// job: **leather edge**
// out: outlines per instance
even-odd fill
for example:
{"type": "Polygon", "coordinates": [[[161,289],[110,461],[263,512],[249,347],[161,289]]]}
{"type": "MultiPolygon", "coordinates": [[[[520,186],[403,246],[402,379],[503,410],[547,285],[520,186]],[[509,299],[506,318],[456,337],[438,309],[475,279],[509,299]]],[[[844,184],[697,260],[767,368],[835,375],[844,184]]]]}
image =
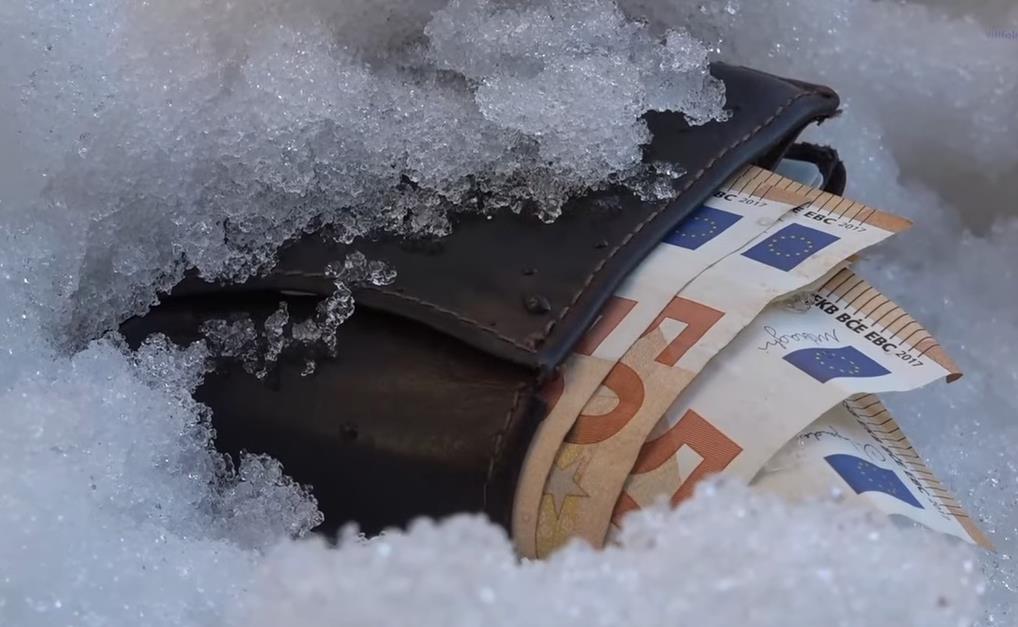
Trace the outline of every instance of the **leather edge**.
{"type": "Polygon", "coordinates": [[[495,439],[483,491],[483,510],[493,521],[507,530],[511,530],[511,519],[517,485],[527,451],[539,424],[546,414],[547,408],[537,391],[538,388],[530,384],[522,384],[518,388],[514,402],[507,414],[505,424],[495,439]]]}
{"type": "Polygon", "coordinates": [[[786,154],[787,158],[808,162],[817,166],[823,178],[823,191],[837,195],[842,195],[846,186],[847,178],[846,168],[838,153],[833,147],[805,142],[800,142],[792,145],[786,154]]]}
{"type": "Polygon", "coordinates": [[[557,328],[566,327],[567,332],[560,331],[556,341],[546,344],[537,354],[537,366],[545,378],[565,359],[571,348],[594,321],[604,304],[619,284],[689,211],[748,163],[752,163],[782,142],[789,144],[809,125],[836,115],[839,103],[838,95],[827,87],[811,86],[795,94],[755,129],[725,148],[690,179],[681,190],[678,200],[651,214],[596,267],[569,304],[549,325],[544,335],[548,338],[557,328]]]}

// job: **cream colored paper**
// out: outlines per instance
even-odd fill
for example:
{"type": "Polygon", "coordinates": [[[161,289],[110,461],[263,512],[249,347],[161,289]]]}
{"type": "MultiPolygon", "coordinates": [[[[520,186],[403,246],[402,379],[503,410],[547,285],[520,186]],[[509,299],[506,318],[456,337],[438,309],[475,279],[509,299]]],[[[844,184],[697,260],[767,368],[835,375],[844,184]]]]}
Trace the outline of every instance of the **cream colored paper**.
{"type": "Polygon", "coordinates": [[[648,435],[668,407],[705,366],[726,345],[774,299],[814,283],[847,258],[911,226],[908,221],[842,198],[813,190],[809,204],[793,194],[787,194],[794,209],[743,249],[727,256],[693,280],[670,301],[643,334],[609,372],[560,445],[548,475],[536,525],[536,554],[543,557],[572,537],[581,537],[595,545],[602,544],[625,478],[624,469],[631,467],[648,435]]]}
{"type": "Polygon", "coordinates": [[[890,516],[902,516],[934,530],[992,549],[987,537],[929,469],[884,405],[875,395],[859,395],[834,407],[787,444],[769,461],[752,482],[754,486],[777,493],[794,500],[826,497],[837,491],[844,495],[844,503],[872,509],[890,516]]]}
{"type": "Polygon", "coordinates": [[[522,555],[536,557],[536,520],[545,482],[559,446],[593,393],[625,352],[678,292],[706,269],[760,235],[794,207],[786,189],[802,187],[795,182],[763,169],[750,167],[705,202],[706,209],[695,210],[672,235],[658,246],[617,290],[595,323],[561,369],[561,375],[543,390],[550,409],[533,438],[517,485],[512,524],[514,539],[522,555]]]}
{"type": "Polygon", "coordinates": [[[838,272],[812,295],[812,302],[803,308],[798,300],[770,307],[715,359],[667,411],[642,447],[612,517],[617,521],[627,512],[647,506],[665,495],[674,506],[690,495],[698,480],[711,473],[722,472],[748,481],[796,434],[842,401],[857,394],[910,390],[940,379],[952,380],[961,374],[930,334],[910,316],[849,269],[838,272]]]}

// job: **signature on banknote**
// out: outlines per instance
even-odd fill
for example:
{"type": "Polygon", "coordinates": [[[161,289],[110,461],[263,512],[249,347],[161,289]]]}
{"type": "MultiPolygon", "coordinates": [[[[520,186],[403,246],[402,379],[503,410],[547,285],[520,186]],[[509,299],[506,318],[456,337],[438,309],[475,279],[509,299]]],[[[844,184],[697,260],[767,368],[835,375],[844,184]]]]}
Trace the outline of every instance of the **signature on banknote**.
{"type": "Polygon", "coordinates": [[[834,427],[828,427],[810,431],[805,431],[799,434],[798,439],[802,441],[815,440],[820,440],[824,438],[832,438],[847,442],[852,442],[851,439],[843,435],[834,427]]]}
{"type": "Polygon", "coordinates": [[[820,345],[826,343],[836,344],[840,343],[836,327],[822,333],[807,332],[803,332],[780,333],[775,329],[769,325],[764,327],[764,332],[772,338],[766,341],[763,345],[758,347],[758,350],[767,351],[773,347],[779,347],[784,349],[791,345],[805,342],[814,345],[820,345]]]}

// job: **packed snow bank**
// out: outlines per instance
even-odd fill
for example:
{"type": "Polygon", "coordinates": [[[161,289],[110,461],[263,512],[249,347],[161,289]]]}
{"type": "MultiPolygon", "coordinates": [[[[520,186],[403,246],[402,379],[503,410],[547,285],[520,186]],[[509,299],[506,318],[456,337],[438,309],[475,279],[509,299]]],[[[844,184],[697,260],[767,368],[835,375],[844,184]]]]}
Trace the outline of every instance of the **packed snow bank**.
{"type": "Polygon", "coordinates": [[[579,621],[732,624],[888,624],[955,625],[981,615],[966,552],[930,535],[894,531],[823,505],[790,508],[731,488],[703,495],[677,514],[653,514],[628,530],[627,548],[601,555],[573,547],[546,564],[514,565],[503,537],[477,520],[462,520],[361,546],[286,541],[317,522],[314,503],[273,461],[252,455],[235,468],[213,451],[207,413],[188,396],[205,369],[205,347],[181,350],[155,344],[130,355],[113,338],[87,344],[125,315],[142,310],[190,264],[208,275],[242,276],[270,264],[276,245],[298,231],[327,225],[342,240],[379,228],[403,234],[443,233],[452,205],[554,209],[576,188],[634,175],[636,148],[646,135],[637,116],[648,108],[680,107],[694,122],[723,117],[721,88],[702,73],[709,49],[738,62],[832,84],[846,97],[846,114],[816,133],[843,149],[854,197],[917,219],[917,227],[868,263],[868,274],[931,327],[965,366],[967,378],[952,386],[890,400],[919,447],[989,529],[1002,552],[983,561],[990,580],[985,623],[1013,621],[1018,475],[1010,454],[1018,438],[1013,391],[1018,375],[1007,351],[1018,339],[1014,274],[1018,228],[1007,204],[1017,190],[1015,42],[988,37],[986,29],[1010,27],[995,4],[976,23],[911,4],[792,0],[777,6],[637,1],[395,1],[259,0],[252,2],[31,0],[0,4],[0,108],[15,115],[0,116],[0,457],[0,623],[16,625],[112,624],[181,625],[290,622],[290,608],[310,624],[414,621],[435,623],[579,621]]]}
{"type": "Polygon", "coordinates": [[[863,625],[877,627],[909,625],[956,627],[976,611],[982,584],[968,546],[950,545],[928,533],[894,528],[884,519],[845,511],[830,503],[793,507],[736,485],[706,484],[699,489],[696,499],[678,511],[652,510],[632,517],[620,539],[621,547],[598,552],[578,543],[545,561],[518,565],[503,533],[477,518],[457,517],[439,525],[423,520],[404,533],[392,534],[364,543],[348,537],[337,550],[328,550],[321,541],[284,544],[270,553],[262,565],[251,595],[258,600],[239,613],[234,625],[264,627],[297,623],[311,627],[333,625],[370,626],[424,616],[427,624],[457,626],[606,627],[631,624],[652,627],[689,624],[712,626],[863,625]]]}

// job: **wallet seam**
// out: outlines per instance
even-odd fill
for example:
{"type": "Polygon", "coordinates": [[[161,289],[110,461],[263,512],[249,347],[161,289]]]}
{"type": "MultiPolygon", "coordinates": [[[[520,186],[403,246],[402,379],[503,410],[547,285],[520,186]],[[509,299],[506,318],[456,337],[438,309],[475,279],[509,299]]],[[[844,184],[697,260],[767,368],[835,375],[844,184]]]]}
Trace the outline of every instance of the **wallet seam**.
{"type": "MultiPolygon", "coordinates": [[[[535,349],[497,331],[475,320],[454,311],[418,297],[411,296],[392,290],[373,286],[365,289],[394,298],[412,302],[447,315],[459,321],[474,327],[500,340],[528,353],[536,353],[535,349]]],[[[317,279],[327,279],[327,275],[321,272],[308,272],[287,270],[278,272],[278,275],[317,279]]]]}
{"type": "MultiPolygon", "coordinates": [[[[544,342],[585,294],[598,275],[617,254],[628,245],[631,240],[650,223],[670,207],[669,202],[651,213],[627,235],[598,263],[569,303],[554,320],[550,321],[537,341],[544,342]]],[[[775,110],[773,114],[756,127],[712,157],[692,178],[688,179],[677,195],[680,196],[685,193],[698,181],[720,160],[737,147],[748,142],[765,128],[775,122],[782,113],[800,99],[809,96],[814,96],[822,92],[814,90],[798,92],[775,110]]]]}
{"type": "Polygon", "coordinates": [[[488,326],[454,311],[418,297],[410,296],[391,290],[375,287],[371,287],[371,291],[384,294],[388,296],[416,303],[423,306],[448,315],[459,321],[472,326],[488,334],[521,350],[531,353],[536,353],[535,349],[497,331],[488,326]]]}
{"type": "Polygon", "coordinates": [[[496,463],[501,456],[505,436],[511,428],[514,419],[516,415],[525,391],[529,386],[527,383],[521,383],[517,386],[513,401],[508,411],[502,427],[495,437],[494,445],[492,450],[484,483],[482,489],[482,505],[486,511],[488,507],[488,494],[489,486],[494,475],[496,463]]]}

